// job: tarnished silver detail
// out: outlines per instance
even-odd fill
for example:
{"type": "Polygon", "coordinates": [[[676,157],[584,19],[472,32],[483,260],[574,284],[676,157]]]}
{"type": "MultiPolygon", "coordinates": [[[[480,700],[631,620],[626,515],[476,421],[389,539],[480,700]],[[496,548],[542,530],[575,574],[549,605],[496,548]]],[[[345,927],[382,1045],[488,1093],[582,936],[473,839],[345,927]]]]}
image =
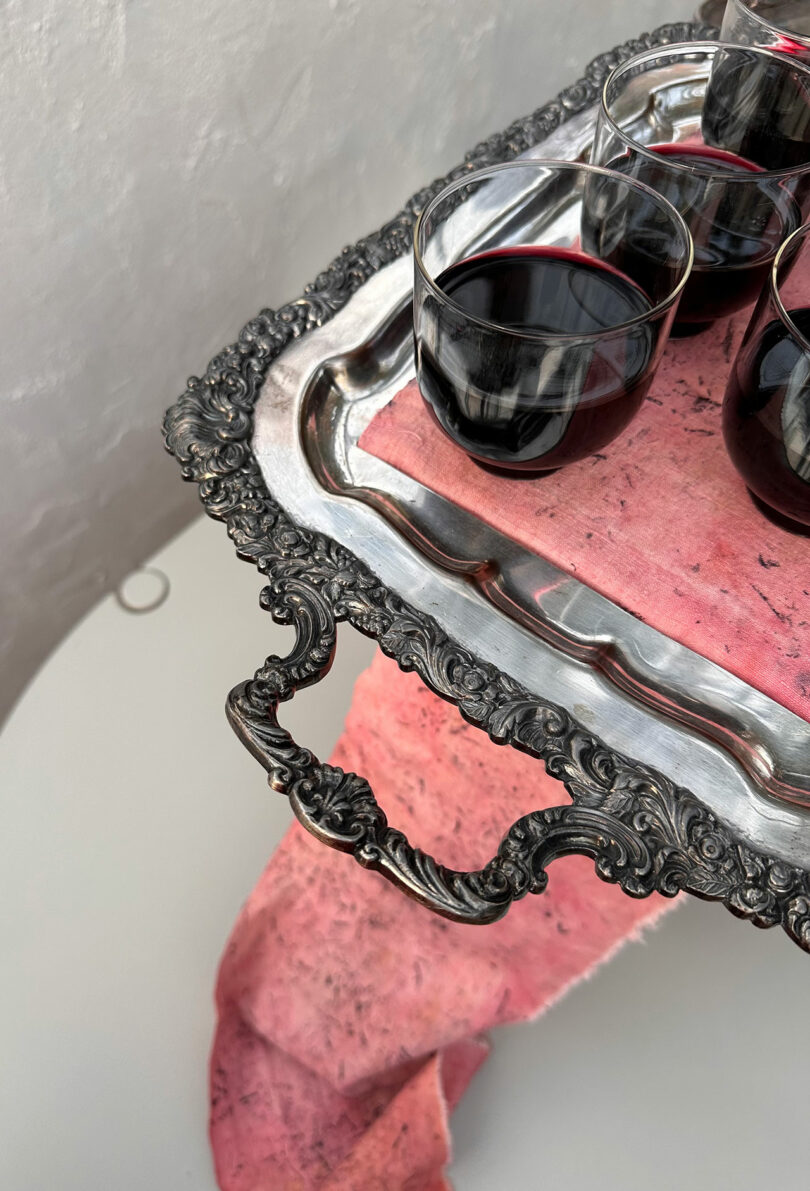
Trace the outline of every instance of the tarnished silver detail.
{"type": "MultiPolygon", "coordinates": [[[[460,921],[482,923],[498,918],[515,898],[545,889],[547,864],[557,856],[577,851],[594,858],[598,874],[636,896],[684,891],[716,900],[760,926],[780,924],[804,949],[810,949],[810,814],[764,790],[804,789],[784,762],[794,748],[766,735],[771,707],[740,683],[741,712],[755,717],[759,733],[750,735],[740,716],[704,723],[706,691],[691,704],[683,687],[675,715],[649,677],[685,661],[659,633],[626,645],[612,605],[587,606],[588,594],[509,543],[474,523],[444,522],[458,513],[409,480],[394,489],[390,467],[358,456],[357,439],[362,424],[406,377],[410,235],[416,215],[445,179],[413,197],[397,219],[338,258],[297,301],[276,312],[263,311],[170,409],[165,424],[167,443],[213,517],[224,521],[241,557],[254,561],[268,581],[261,600],[276,620],[297,626],[297,644],[288,658],[269,657],[253,678],[231,691],[227,710],[234,727],[310,832],[373,868],[436,911],[460,921]],[[383,649],[498,741],[538,756],[567,789],[573,803],[524,817],[508,832],[495,858],[478,873],[457,873],[414,848],[388,822],[364,779],[321,763],[280,728],[278,705],[329,672],[340,619],[376,638],[383,649]],[[551,581],[550,591],[521,609],[516,596],[531,589],[524,568],[551,581]]],[[[653,44],[707,34],[688,26],[669,26],[594,61],[583,79],[554,102],[477,147],[451,176],[540,147],[539,155],[579,153],[601,82],[615,63],[653,44]]],[[[712,697],[730,698],[721,670],[706,679],[712,697]]]]}

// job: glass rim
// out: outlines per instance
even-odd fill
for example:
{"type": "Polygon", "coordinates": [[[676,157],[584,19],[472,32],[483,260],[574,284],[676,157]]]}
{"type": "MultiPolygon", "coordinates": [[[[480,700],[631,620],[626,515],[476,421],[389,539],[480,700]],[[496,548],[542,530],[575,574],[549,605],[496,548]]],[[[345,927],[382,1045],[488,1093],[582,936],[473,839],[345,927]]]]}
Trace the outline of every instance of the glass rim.
{"type": "Polygon", "coordinates": [[[778,314],[791,333],[795,337],[806,352],[810,355],[810,341],[799,328],[791,317],[781,297],[778,275],[784,256],[789,248],[796,242],[810,235],[810,220],[796,230],[783,242],[774,258],[769,275],[769,281],[770,293],[778,314]]]}
{"type": "Polygon", "coordinates": [[[646,60],[655,58],[685,56],[690,53],[704,53],[711,57],[719,50],[732,50],[748,52],[775,60],[783,67],[805,75],[810,89],[810,66],[794,61],[768,48],[717,41],[671,43],[642,51],[616,66],[605,81],[600,96],[600,116],[604,118],[612,130],[641,156],[660,165],[662,160],[666,162],[668,168],[690,175],[721,180],[728,185],[750,185],[753,177],[775,179],[793,178],[810,171],[810,158],[805,164],[776,170],[759,169],[755,175],[736,175],[714,169],[709,166],[690,165],[671,161],[647,148],[623,130],[611,114],[607,98],[609,86],[629,68],[646,60]]]}
{"type": "Polygon", "coordinates": [[[604,167],[578,162],[536,158],[527,158],[488,166],[461,176],[442,188],[421,211],[414,226],[413,237],[414,263],[422,279],[434,296],[470,322],[502,335],[545,343],[555,341],[571,343],[597,341],[620,334],[628,329],[659,317],[676,303],[689,279],[694,261],[694,242],[685,220],[673,205],[654,189],[635,179],[628,178],[604,167]],[[633,318],[597,331],[577,333],[545,332],[513,327],[473,315],[438,285],[425,264],[420,246],[420,237],[427,219],[440,203],[457,189],[495,174],[519,168],[572,171],[605,176],[613,182],[626,185],[649,196],[666,211],[682,235],[686,246],[685,262],[682,275],[668,295],[648,311],[633,318]]]}
{"type": "Polygon", "coordinates": [[[763,15],[744,0],[733,0],[737,5],[742,8],[761,26],[778,36],[788,34],[791,38],[796,39],[797,43],[810,48],[810,36],[791,29],[788,25],[780,26],[763,15]]]}

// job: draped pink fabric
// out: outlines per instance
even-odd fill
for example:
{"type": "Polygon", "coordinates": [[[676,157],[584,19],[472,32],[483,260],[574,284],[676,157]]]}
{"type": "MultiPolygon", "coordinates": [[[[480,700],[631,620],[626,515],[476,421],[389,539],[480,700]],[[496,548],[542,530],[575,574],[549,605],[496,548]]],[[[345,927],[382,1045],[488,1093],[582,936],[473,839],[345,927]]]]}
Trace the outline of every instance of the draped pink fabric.
{"type": "MultiPolygon", "coordinates": [[[[485,928],[452,924],[408,900],[376,874],[361,869],[351,857],[328,850],[294,824],[239,915],[223,958],[217,986],[218,1023],[211,1061],[211,1136],[220,1188],[224,1191],[433,1191],[450,1187],[444,1172],[451,1154],[448,1116],[488,1052],[485,1032],[496,1025],[533,1018],[673,904],[657,897],[638,902],[596,878],[591,861],[575,856],[552,864],[548,893],[517,903],[503,920],[485,928]]],[[[333,762],[368,778],[392,823],[446,864],[473,869],[488,861],[511,822],[531,810],[568,801],[563,786],[546,776],[540,763],[509,748],[498,747],[411,675],[380,655],[360,679],[333,762]]]]}
{"type": "Polygon", "coordinates": [[[625,432],[598,454],[540,479],[513,481],[482,470],[443,435],[426,411],[414,381],[376,417],[361,439],[362,447],[452,500],[666,634],[748,682],[806,720],[810,720],[810,540],[774,526],[754,506],[726,454],[721,433],[721,407],[727,378],[750,313],[745,312],[693,339],[671,342],[644,406],[625,432]]]}

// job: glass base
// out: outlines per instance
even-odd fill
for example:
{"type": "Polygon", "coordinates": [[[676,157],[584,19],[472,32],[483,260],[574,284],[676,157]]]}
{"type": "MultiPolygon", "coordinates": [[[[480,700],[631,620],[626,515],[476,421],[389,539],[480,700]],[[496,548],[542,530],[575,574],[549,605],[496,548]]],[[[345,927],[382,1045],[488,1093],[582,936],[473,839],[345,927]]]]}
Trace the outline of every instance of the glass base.
{"type": "Polygon", "coordinates": [[[537,469],[520,469],[507,466],[500,466],[495,463],[488,463],[477,457],[470,455],[469,458],[482,470],[497,477],[515,480],[535,480],[555,474],[561,468],[537,469]]]}
{"type": "Polygon", "coordinates": [[[748,489],[749,496],[760,513],[773,524],[786,531],[801,536],[810,537],[810,526],[792,519],[772,508],[768,505],[750,489],[748,489]]]}

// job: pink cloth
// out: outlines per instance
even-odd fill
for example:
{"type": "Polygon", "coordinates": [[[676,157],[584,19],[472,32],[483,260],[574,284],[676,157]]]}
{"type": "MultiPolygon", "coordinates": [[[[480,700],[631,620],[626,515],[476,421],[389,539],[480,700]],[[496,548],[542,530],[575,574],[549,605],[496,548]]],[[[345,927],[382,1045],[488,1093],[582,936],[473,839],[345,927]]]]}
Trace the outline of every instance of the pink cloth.
{"type": "Polygon", "coordinates": [[[696,338],[671,342],[644,406],[627,430],[601,453],[538,480],[508,480],[483,471],[443,435],[425,409],[414,380],[372,421],[359,445],[476,515],[666,634],[748,682],[810,722],[810,540],[775,527],[757,511],[724,451],[720,415],[726,381],[749,316],[747,311],[696,338]]]}
{"type": "MultiPolygon", "coordinates": [[[[222,960],[217,989],[219,1019],[211,1062],[211,1135],[219,1185],[225,1191],[440,1191],[450,1187],[443,1172],[451,1154],[447,1117],[487,1053],[482,1033],[494,1025],[534,1018],[671,904],[657,896],[638,902],[595,877],[592,861],[574,856],[553,863],[548,893],[519,902],[502,921],[483,928],[452,924],[417,905],[348,856],[328,850],[295,824],[277,850],[238,919],[222,960]]],[[[474,867],[488,861],[511,822],[531,810],[568,801],[563,786],[546,775],[540,763],[510,748],[498,747],[422,684],[379,654],[360,680],[333,762],[367,777],[394,824],[448,865],[474,867]]]]}

